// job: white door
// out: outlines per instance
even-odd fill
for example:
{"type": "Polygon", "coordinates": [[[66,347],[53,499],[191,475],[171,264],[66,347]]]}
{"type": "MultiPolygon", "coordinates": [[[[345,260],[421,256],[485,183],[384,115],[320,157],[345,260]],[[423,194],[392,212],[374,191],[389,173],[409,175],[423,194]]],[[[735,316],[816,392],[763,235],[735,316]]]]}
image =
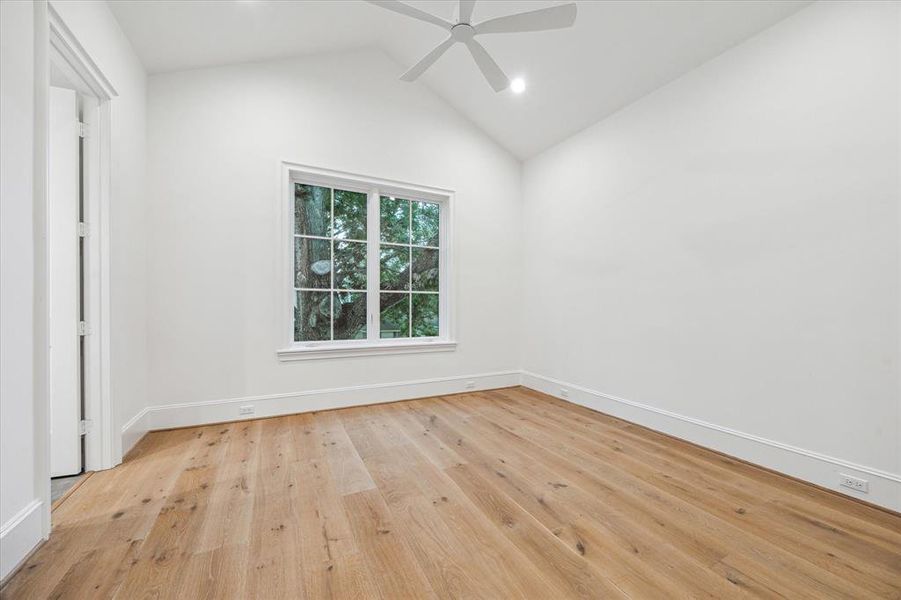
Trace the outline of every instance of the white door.
{"type": "Polygon", "coordinates": [[[81,471],[81,439],[79,428],[81,417],[80,376],[80,303],[79,240],[78,231],[80,196],[79,134],[76,91],[51,86],[49,101],[49,148],[48,215],[50,238],[48,242],[50,336],[49,366],[50,370],[50,405],[51,477],[75,474],[81,471]]]}

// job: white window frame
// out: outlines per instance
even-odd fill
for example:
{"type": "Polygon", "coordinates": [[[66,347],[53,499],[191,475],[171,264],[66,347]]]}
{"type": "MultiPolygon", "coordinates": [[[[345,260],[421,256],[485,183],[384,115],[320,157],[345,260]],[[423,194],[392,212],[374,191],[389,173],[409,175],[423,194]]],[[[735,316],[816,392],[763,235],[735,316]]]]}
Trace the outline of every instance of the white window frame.
{"type": "Polygon", "coordinates": [[[282,161],[279,202],[282,216],[281,252],[284,260],[281,285],[283,301],[282,316],[279,320],[281,348],[276,351],[280,361],[291,361],[375,355],[454,351],[456,346],[453,330],[453,311],[454,307],[452,258],[453,192],[449,190],[326,169],[282,161]],[[294,323],[295,281],[294,258],[295,247],[294,214],[295,187],[298,183],[366,193],[368,197],[367,230],[367,288],[372,288],[371,282],[378,282],[380,272],[378,196],[393,196],[406,199],[436,202],[440,207],[439,256],[439,336],[433,337],[380,339],[380,290],[375,286],[376,293],[367,291],[367,340],[294,341],[294,323]]]}

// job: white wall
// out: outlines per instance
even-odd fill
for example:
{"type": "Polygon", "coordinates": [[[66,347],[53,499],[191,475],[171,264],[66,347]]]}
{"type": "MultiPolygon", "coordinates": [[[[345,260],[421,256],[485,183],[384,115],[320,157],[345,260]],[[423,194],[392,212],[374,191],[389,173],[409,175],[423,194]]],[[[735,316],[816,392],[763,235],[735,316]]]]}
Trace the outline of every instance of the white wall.
{"type": "Polygon", "coordinates": [[[874,488],[866,499],[901,509],[901,416],[899,408],[899,51],[897,3],[817,3],[532,160],[524,166],[525,309],[524,369],[546,378],[526,378],[527,382],[557,394],[561,385],[577,385],[576,398],[773,466],[833,488],[851,463],[861,466],[874,488]],[[662,410],[777,442],[752,449],[758,441],[671,418],[662,410]],[[781,443],[808,452],[783,457],[781,443]],[[646,405],[651,409],[631,406],[603,394],[646,405]]]}
{"type": "MultiPolygon", "coordinates": [[[[145,195],[146,139],[146,73],[105,1],[55,1],[51,4],[119,94],[111,101],[111,149],[110,264],[111,338],[110,392],[113,404],[118,413],[115,425],[117,430],[143,410],[147,403],[147,352],[146,329],[147,317],[145,195]]],[[[123,444],[126,451],[142,432],[133,430],[123,444]]]]}
{"type": "Polygon", "coordinates": [[[36,451],[34,436],[34,353],[34,302],[33,159],[35,114],[34,81],[34,28],[35,9],[30,2],[1,2],[0,7],[0,156],[0,580],[8,573],[41,537],[40,501],[34,482],[36,451]]]}
{"type": "MultiPolygon", "coordinates": [[[[520,216],[520,164],[426,89],[397,81],[401,68],[380,53],[368,51],[198,70],[150,76],[148,100],[148,295],[149,388],[151,404],[172,410],[153,410],[152,427],[237,417],[237,405],[208,405],[189,414],[190,407],[171,407],[177,403],[213,402],[227,399],[516,370],[515,348],[519,342],[518,271],[520,216]],[[280,295],[283,291],[280,216],[281,160],[455,190],[457,351],[451,353],[338,359],[280,363],[275,354],[281,344],[280,295]]],[[[301,411],[317,406],[313,398],[296,396],[276,410],[301,411]]],[[[355,391],[345,401],[372,399],[355,391]]]]}

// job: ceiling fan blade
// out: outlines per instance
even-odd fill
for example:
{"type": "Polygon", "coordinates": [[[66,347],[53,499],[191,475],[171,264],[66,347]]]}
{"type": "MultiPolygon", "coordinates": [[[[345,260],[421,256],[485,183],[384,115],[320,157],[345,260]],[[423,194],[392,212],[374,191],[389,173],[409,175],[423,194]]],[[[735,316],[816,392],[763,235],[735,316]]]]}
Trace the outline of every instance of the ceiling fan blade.
{"type": "Polygon", "coordinates": [[[474,6],[476,0],[460,0],[459,5],[459,22],[468,24],[471,22],[471,18],[474,6]]]}
{"type": "Polygon", "coordinates": [[[529,32],[564,28],[572,26],[576,18],[577,12],[577,7],[576,3],[571,3],[538,10],[491,19],[475,26],[475,34],[504,33],[529,32]]]}
{"type": "Polygon", "coordinates": [[[403,74],[400,79],[406,81],[411,82],[415,80],[436,61],[443,54],[456,42],[452,37],[450,37],[431,51],[415,65],[403,74]]]}
{"type": "Polygon", "coordinates": [[[483,46],[474,39],[470,37],[465,43],[479,68],[493,89],[497,92],[504,90],[509,86],[509,80],[501,69],[488,53],[483,46]]]}
{"type": "Polygon", "coordinates": [[[413,7],[397,0],[368,0],[369,3],[416,19],[430,23],[449,30],[453,24],[431,14],[413,7]]]}

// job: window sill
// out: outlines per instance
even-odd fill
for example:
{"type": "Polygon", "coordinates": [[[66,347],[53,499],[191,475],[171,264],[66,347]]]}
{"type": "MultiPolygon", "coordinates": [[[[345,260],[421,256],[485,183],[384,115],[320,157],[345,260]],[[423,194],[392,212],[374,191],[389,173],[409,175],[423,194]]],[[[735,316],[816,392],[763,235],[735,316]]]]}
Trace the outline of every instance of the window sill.
{"type": "Polygon", "coordinates": [[[278,359],[283,362],[336,358],[385,355],[425,353],[454,351],[457,345],[456,341],[439,340],[430,340],[403,341],[318,343],[304,344],[299,343],[277,351],[278,359]]]}

